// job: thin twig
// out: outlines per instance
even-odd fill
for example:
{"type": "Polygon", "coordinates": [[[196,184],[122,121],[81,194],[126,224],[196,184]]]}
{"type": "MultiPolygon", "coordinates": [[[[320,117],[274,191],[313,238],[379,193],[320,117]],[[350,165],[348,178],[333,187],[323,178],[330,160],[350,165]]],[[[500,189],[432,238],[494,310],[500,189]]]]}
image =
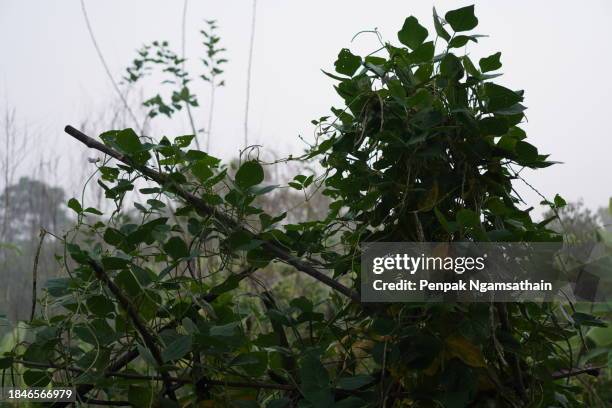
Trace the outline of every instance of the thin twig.
{"type": "Polygon", "coordinates": [[[139,128],[139,124],[137,119],[130,107],[127,101],[118,86],[118,85],[114,79],[106,62],[93,32],[93,30],[89,20],[84,0],[81,0],[81,6],[84,19],[91,39],[95,49],[106,73],[115,90],[135,124],[136,127],[139,128]]]}
{"type": "Polygon", "coordinates": [[[248,145],[248,120],[249,114],[250,92],[251,73],[254,45],[256,17],[257,0],[253,0],[252,16],[250,41],[249,56],[247,70],[246,93],[245,109],[244,128],[244,143],[245,149],[248,145]]]}
{"type": "MultiPolygon", "coordinates": [[[[232,388],[256,388],[265,389],[288,390],[296,390],[296,386],[288,384],[280,384],[256,381],[236,381],[214,380],[207,380],[206,385],[231,387],[232,388]]],[[[146,375],[128,372],[105,372],[103,376],[137,380],[160,381],[164,381],[164,377],[160,375],[146,375]]],[[[77,367],[68,367],[55,364],[51,364],[19,360],[15,360],[16,363],[38,368],[49,368],[83,374],[88,371],[77,367]]],[[[169,382],[179,384],[193,384],[193,378],[186,378],[167,376],[166,378],[169,382]]]]}
{"type": "Polygon", "coordinates": [[[605,364],[604,366],[592,366],[580,368],[575,368],[568,370],[561,370],[552,374],[552,378],[556,380],[559,379],[569,378],[575,376],[583,374],[587,374],[595,377],[599,375],[601,370],[608,368],[605,364]]]}

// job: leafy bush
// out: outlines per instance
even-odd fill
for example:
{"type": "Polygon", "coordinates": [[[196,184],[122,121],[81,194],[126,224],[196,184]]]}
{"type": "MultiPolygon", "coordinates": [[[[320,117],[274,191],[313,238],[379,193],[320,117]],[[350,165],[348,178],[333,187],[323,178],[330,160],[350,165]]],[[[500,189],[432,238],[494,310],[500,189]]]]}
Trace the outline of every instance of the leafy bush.
{"type": "MultiPolygon", "coordinates": [[[[582,406],[590,397],[574,384],[557,379],[574,376],[575,361],[571,343],[584,327],[603,323],[585,312],[564,320],[572,312],[553,304],[362,304],[358,294],[361,246],[369,241],[559,241],[561,236],[533,220],[512,188],[521,167],[538,169],[553,164],[529,142],[519,125],[524,118],[523,94],[493,82],[501,65],[500,52],[474,62],[466,55],[458,55],[458,49],[480,37],[469,33],[478,23],[473,6],[447,12],[444,20],[434,13],[435,41],[428,41],[428,32],[415,17],[408,17],[398,35],[400,46],[383,43],[379,51],[362,58],[343,48],[331,76],[347,106],[313,122],[319,129],[317,142],[300,160],[318,160],[325,172],[320,178],[297,174],[287,187],[297,190],[318,189],[331,200],[326,218],[296,223],[282,223],[286,214],[268,214],[255,204],[279,186],[266,185],[261,161],[245,157],[232,177],[218,159],[190,147],[194,135],[156,141],[138,136],[131,128],[100,134],[101,143],[68,126],[67,133],[107,156],[99,165],[100,186],[117,207],[107,221],[89,221],[100,211],[74,199],[69,204],[79,217],[74,232],[65,236],[65,277],[49,282],[44,311],[30,323],[36,333],[34,340],[22,343],[0,361],[0,369],[18,368],[26,385],[77,384],[80,397],[125,401],[134,406],[340,407],[407,406],[582,406]],[[308,296],[293,297],[264,281],[275,274],[303,286],[300,276],[307,275],[319,284],[308,296]],[[135,203],[139,216],[126,217],[125,196],[144,181],[148,184],[138,191],[150,197],[145,203],[135,203]]],[[[553,208],[563,205],[561,197],[550,203],[553,208]]]]}

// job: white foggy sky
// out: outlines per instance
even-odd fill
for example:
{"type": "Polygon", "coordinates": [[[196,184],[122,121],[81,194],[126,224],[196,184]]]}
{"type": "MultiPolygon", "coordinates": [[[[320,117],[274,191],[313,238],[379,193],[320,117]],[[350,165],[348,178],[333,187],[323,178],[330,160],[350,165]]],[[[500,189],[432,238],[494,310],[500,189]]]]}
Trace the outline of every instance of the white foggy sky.
{"type": "MultiPolygon", "coordinates": [[[[612,176],[610,171],[612,96],[612,56],[610,52],[612,36],[612,2],[591,0],[587,1],[496,1],[476,2],[476,14],[481,22],[474,32],[490,35],[468,49],[475,59],[501,50],[504,76],[498,82],[514,89],[526,89],[528,140],[561,164],[533,173],[522,173],[548,197],[558,192],[569,200],[583,199],[590,208],[606,205],[612,193],[612,176]]],[[[297,136],[312,137],[311,119],[329,114],[330,105],[342,106],[332,87],[334,81],[321,74],[320,69],[331,71],[338,51],[345,46],[361,54],[378,48],[373,37],[365,35],[350,43],[355,32],[377,27],[385,39],[397,43],[396,32],[401,28],[404,18],[412,14],[433,33],[431,10],[434,3],[439,14],[474,2],[460,1],[364,1],[360,0],[306,1],[259,0],[252,77],[250,123],[250,143],[259,143],[282,154],[301,154],[303,147],[297,136]]],[[[78,0],[0,0],[0,107],[7,103],[16,109],[19,120],[37,137],[36,147],[50,156],[59,155],[62,163],[85,161],[84,150],[62,132],[66,124],[78,125],[87,117],[97,117],[115,96],[89,37],[78,0]]],[[[190,0],[188,6],[186,56],[192,60],[187,64],[194,75],[201,73],[199,30],[204,19],[218,19],[223,46],[227,47],[226,86],[218,91],[211,153],[226,158],[235,156],[242,144],[246,72],[252,4],[251,0],[202,1],[190,0]]],[[[183,1],[137,0],[85,0],[89,17],[99,45],[113,74],[118,80],[142,43],[165,39],[179,53],[183,1]]],[[[206,124],[208,87],[197,87],[201,108],[195,111],[198,128],[206,124]]],[[[188,133],[187,122],[182,119],[157,126],[169,135],[188,133]]],[[[536,206],[541,199],[524,187],[518,188],[530,204],[536,206]]]]}

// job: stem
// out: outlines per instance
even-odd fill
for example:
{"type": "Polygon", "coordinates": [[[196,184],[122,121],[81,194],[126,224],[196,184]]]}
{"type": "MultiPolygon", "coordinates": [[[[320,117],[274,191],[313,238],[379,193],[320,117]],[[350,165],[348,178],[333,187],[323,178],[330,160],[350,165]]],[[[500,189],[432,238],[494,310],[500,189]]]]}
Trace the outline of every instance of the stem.
{"type": "MultiPolygon", "coordinates": [[[[185,0],[183,9],[181,31],[182,38],[181,51],[182,67],[183,73],[185,70],[185,59],[186,37],[186,20],[187,12],[188,0],[185,0]]],[[[194,121],[193,116],[189,102],[185,102],[186,109],[191,129],[194,136],[195,141],[197,150],[200,150],[200,146],[197,132],[194,121]]]]}
{"type": "Polygon", "coordinates": [[[246,148],[248,145],[248,119],[249,113],[250,91],[251,74],[254,43],[255,32],[257,0],[253,0],[252,18],[251,27],[250,43],[248,64],[247,71],[246,94],[245,108],[244,129],[244,147],[246,148]]]}
{"type": "Polygon", "coordinates": [[[174,393],[171,389],[172,384],[168,375],[162,368],[164,363],[156,341],[149,331],[145,324],[142,320],[136,308],[131,302],[123,291],[114,283],[99,264],[93,261],[89,263],[98,279],[104,283],[113,294],[130,318],[136,329],[142,337],[143,341],[158,365],[164,385],[171,399],[176,401],[176,397],[174,393]]]}
{"type": "Polygon", "coordinates": [[[34,318],[36,306],[37,294],[37,282],[38,270],[39,258],[44,239],[46,235],[46,231],[43,229],[40,230],[40,238],[38,246],[35,255],[32,276],[33,281],[32,286],[32,304],[30,318],[30,323],[34,318]]]}
{"type": "Polygon", "coordinates": [[[209,153],[210,151],[210,147],[213,117],[214,108],[215,94],[215,90],[216,86],[214,82],[216,77],[213,75],[211,81],[211,89],[210,100],[209,115],[208,120],[207,133],[206,152],[209,153]]]}
{"type": "Polygon", "coordinates": [[[99,46],[93,32],[88,16],[84,0],[81,0],[81,6],[84,19],[91,39],[95,49],[106,73],[113,86],[114,89],[120,98],[128,113],[135,124],[136,127],[140,127],[139,126],[138,120],[129,106],[127,101],[118,86],[112,75],[99,46]]]}
{"type": "Polygon", "coordinates": [[[89,147],[100,151],[139,171],[145,176],[161,185],[170,185],[173,192],[202,213],[214,217],[221,223],[233,230],[240,230],[248,235],[253,239],[261,240],[263,249],[269,254],[278,259],[309,275],[329,287],[343,294],[356,303],[360,303],[360,296],[356,291],[342,284],[318,270],[309,262],[296,257],[275,242],[269,241],[245,228],[234,218],[208,205],[205,201],[172,182],[168,175],[135,163],[128,157],[91,138],[78,130],[70,126],[66,126],[65,132],[89,147]]]}

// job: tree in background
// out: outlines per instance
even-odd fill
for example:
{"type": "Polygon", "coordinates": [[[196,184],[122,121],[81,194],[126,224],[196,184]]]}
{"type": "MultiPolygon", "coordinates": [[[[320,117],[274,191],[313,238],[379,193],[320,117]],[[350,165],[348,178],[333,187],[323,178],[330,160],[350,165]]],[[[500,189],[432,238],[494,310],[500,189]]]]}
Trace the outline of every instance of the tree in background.
{"type": "MultiPolygon", "coordinates": [[[[56,252],[60,252],[62,246],[55,242],[50,242],[43,250],[41,246],[41,231],[60,231],[70,223],[64,208],[65,196],[63,189],[50,186],[43,182],[23,177],[17,183],[7,186],[0,196],[0,219],[4,219],[2,240],[5,244],[0,249],[0,267],[4,284],[0,286],[0,310],[14,322],[29,318],[30,308],[24,306],[33,303],[28,299],[32,289],[33,265],[37,252],[42,250],[37,259],[36,271],[42,283],[57,274],[57,265],[53,257],[56,252]]],[[[4,330],[0,329],[0,333],[4,335],[4,330]]]]}

